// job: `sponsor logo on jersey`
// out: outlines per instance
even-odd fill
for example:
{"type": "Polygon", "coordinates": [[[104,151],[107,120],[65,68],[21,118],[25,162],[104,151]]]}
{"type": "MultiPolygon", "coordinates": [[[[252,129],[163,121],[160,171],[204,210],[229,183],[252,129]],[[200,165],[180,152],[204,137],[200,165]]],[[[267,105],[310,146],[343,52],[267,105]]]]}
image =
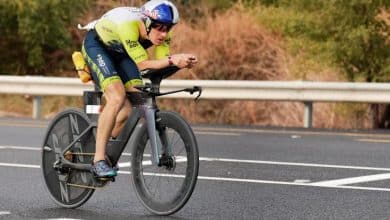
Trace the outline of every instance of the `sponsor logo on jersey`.
{"type": "Polygon", "coordinates": [[[112,74],[109,69],[101,54],[97,54],[97,59],[98,65],[102,71],[103,71],[105,76],[110,76],[112,74]]]}
{"type": "Polygon", "coordinates": [[[104,26],[103,25],[102,29],[107,32],[112,33],[114,32],[111,30],[111,29],[104,26]]]}
{"type": "Polygon", "coordinates": [[[126,40],[126,44],[131,48],[134,48],[138,46],[138,42],[136,41],[126,40]]]}
{"type": "Polygon", "coordinates": [[[105,63],[101,54],[98,54],[97,57],[98,65],[101,67],[105,67],[106,65],[106,63],[105,63]]]}

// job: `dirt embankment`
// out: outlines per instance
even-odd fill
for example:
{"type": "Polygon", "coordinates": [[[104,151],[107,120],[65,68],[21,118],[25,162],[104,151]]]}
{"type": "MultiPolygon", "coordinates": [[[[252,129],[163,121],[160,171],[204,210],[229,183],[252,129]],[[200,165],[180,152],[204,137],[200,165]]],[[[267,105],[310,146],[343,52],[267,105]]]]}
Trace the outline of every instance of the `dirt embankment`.
{"type": "MultiPolygon", "coordinates": [[[[199,56],[200,63],[196,68],[182,72],[177,78],[197,79],[240,80],[295,80],[289,70],[294,64],[294,58],[289,56],[283,48],[283,39],[278,35],[267,32],[253,16],[241,9],[235,9],[216,16],[209,16],[203,24],[196,26],[183,22],[176,27],[173,45],[173,52],[193,52],[199,56]]],[[[207,123],[222,123],[256,125],[287,126],[303,126],[303,103],[281,102],[237,101],[201,101],[196,104],[189,101],[167,100],[163,102],[194,122],[207,123]]],[[[348,122],[343,115],[336,114],[336,104],[314,104],[314,127],[340,127],[345,126],[354,127],[353,123],[348,122]]],[[[309,80],[337,80],[337,74],[326,70],[322,74],[314,73],[308,75],[309,80]]]]}

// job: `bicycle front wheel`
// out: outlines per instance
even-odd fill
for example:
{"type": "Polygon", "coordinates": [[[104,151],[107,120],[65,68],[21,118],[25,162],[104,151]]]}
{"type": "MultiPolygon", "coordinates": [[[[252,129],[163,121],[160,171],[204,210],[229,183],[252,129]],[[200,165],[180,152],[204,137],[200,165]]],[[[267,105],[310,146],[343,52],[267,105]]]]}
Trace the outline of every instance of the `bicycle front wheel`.
{"type": "Polygon", "coordinates": [[[157,115],[158,121],[156,125],[159,136],[158,140],[158,144],[162,153],[160,157],[164,164],[156,165],[152,164],[151,157],[152,151],[146,125],[143,125],[134,140],[135,144],[133,150],[131,163],[132,171],[133,185],[136,191],[138,197],[146,208],[153,213],[159,215],[169,215],[174,213],[181,209],[187,202],[192,194],[196,184],[197,180],[199,165],[199,154],[196,139],[191,128],[182,117],[175,113],[171,112],[159,112],[157,115]]]}

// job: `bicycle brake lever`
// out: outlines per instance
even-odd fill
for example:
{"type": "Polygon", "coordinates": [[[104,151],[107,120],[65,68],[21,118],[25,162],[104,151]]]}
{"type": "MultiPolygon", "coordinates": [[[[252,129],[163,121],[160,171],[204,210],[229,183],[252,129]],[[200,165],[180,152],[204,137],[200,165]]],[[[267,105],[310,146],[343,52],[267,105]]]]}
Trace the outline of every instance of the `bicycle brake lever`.
{"type": "Polygon", "coordinates": [[[198,94],[196,98],[194,100],[195,102],[199,102],[198,101],[202,93],[202,87],[198,86],[194,86],[193,89],[193,91],[191,94],[195,93],[194,92],[198,92],[198,94]]]}
{"type": "Polygon", "coordinates": [[[193,88],[187,88],[181,91],[185,91],[191,94],[192,95],[196,92],[198,92],[198,94],[196,98],[194,100],[196,103],[200,97],[202,93],[202,87],[198,86],[193,86],[193,88]]]}

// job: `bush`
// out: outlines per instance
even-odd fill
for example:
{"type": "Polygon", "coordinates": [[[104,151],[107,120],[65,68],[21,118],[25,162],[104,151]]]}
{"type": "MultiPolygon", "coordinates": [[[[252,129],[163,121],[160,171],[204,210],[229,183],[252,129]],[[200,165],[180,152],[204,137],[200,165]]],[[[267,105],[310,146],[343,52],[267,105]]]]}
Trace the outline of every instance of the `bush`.
{"type": "MultiPolygon", "coordinates": [[[[240,5],[236,6],[222,13],[218,13],[213,16],[205,16],[201,24],[190,24],[182,20],[175,30],[173,40],[172,52],[191,52],[199,55],[199,64],[193,70],[184,70],[175,77],[191,79],[242,80],[282,80],[288,76],[286,56],[273,35],[264,30],[253,15],[240,5]]],[[[249,101],[208,101],[202,100],[196,104],[187,100],[163,100],[162,103],[179,112],[192,121],[199,123],[214,123],[272,125],[278,125],[301,126],[302,107],[295,103],[280,103],[249,101]]]]}
{"type": "Polygon", "coordinates": [[[283,51],[278,45],[271,34],[267,33],[250,13],[245,13],[244,8],[237,6],[215,16],[205,16],[205,21],[200,25],[192,25],[182,21],[175,29],[173,45],[173,52],[194,52],[199,56],[200,62],[193,71],[197,73],[193,78],[207,79],[230,80],[254,80],[283,79],[286,75],[286,61],[283,51]]]}
{"type": "Polygon", "coordinates": [[[14,74],[37,73],[42,74],[46,71],[44,67],[54,59],[58,65],[60,55],[65,55],[59,51],[69,50],[72,46],[71,37],[67,28],[81,12],[82,8],[86,7],[89,0],[70,0],[66,1],[58,0],[37,0],[31,1],[16,0],[12,1],[0,1],[0,26],[3,32],[1,39],[2,49],[7,52],[0,55],[0,72],[14,74]],[[12,61],[11,65],[3,60],[18,60],[19,63],[12,61]]]}

